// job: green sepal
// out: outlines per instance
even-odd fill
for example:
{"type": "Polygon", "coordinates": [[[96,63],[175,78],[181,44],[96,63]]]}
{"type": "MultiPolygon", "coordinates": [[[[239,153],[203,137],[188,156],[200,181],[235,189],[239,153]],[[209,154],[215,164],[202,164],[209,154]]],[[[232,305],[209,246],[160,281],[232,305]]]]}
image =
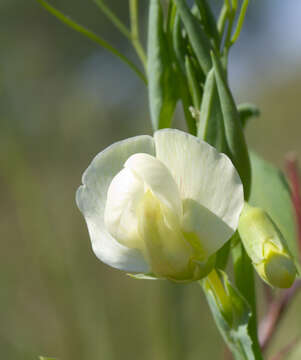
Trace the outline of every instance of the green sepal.
{"type": "Polygon", "coordinates": [[[154,130],[170,127],[176,104],[178,97],[176,78],[176,73],[172,65],[172,57],[170,53],[166,34],[164,30],[164,24],[163,13],[160,0],[150,0],[149,15],[148,44],[148,58],[147,67],[149,92],[148,90],[151,117],[154,130]]]}
{"type": "Polygon", "coordinates": [[[243,104],[239,104],[237,107],[239,114],[242,127],[245,128],[245,127],[249,120],[253,117],[259,117],[260,115],[260,111],[258,107],[256,105],[248,103],[241,103],[243,104]]]}
{"type": "Polygon", "coordinates": [[[244,193],[245,199],[248,199],[250,193],[251,177],[251,169],[249,155],[242,128],[239,115],[232,95],[226,80],[222,65],[216,55],[212,52],[211,52],[214,68],[219,96],[223,117],[224,126],[226,142],[228,147],[228,154],[237,170],[244,186],[244,193]]]}
{"type": "Polygon", "coordinates": [[[249,332],[249,321],[252,315],[250,306],[243,296],[240,293],[230,282],[227,275],[223,271],[217,270],[211,273],[206,279],[200,282],[202,284],[208,303],[217,326],[225,341],[231,350],[236,360],[255,360],[259,359],[253,351],[252,342],[249,332]]]}
{"type": "Polygon", "coordinates": [[[289,186],[282,171],[266,161],[254,152],[251,150],[250,154],[252,170],[252,187],[249,201],[251,205],[259,207],[266,211],[278,227],[286,240],[290,253],[296,258],[298,258],[298,246],[294,213],[289,186]]]}
{"type": "Polygon", "coordinates": [[[212,66],[210,55],[210,51],[211,47],[210,43],[199,22],[194,16],[191,12],[185,1],[181,0],[174,0],[177,6],[178,11],[185,28],[192,47],[200,66],[205,74],[208,73],[212,66]]]}
{"type": "Polygon", "coordinates": [[[197,136],[201,139],[216,147],[220,152],[225,152],[224,129],[222,112],[217,90],[215,75],[214,69],[211,69],[207,75],[204,87],[204,92],[202,101],[200,109],[200,120],[198,125],[198,129],[197,136]]]}
{"type": "Polygon", "coordinates": [[[220,42],[220,38],[215,18],[211,9],[207,1],[205,0],[196,0],[196,4],[198,8],[201,17],[201,21],[203,25],[205,31],[209,37],[213,40],[215,45],[219,47],[220,42]]]}
{"type": "Polygon", "coordinates": [[[142,274],[135,274],[127,273],[128,276],[135,279],[140,280],[164,280],[161,278],[156,277],[154,274],[151,273],[147,274],[140,273],[142,274]]]}

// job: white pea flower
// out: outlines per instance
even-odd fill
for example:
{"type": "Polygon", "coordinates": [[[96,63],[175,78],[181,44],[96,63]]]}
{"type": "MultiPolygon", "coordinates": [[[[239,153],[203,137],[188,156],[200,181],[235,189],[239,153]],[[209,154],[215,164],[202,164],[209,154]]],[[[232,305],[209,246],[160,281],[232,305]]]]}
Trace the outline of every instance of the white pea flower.
{"type": "Polygon", "coordinates": [[[94,252],[99,259],[112,267],[132,273],[149,275],[155,278],[164,278],[176,281],[190,281],[197,280],[207,275],[214,266],[214,255],[233,234],[237,229],[240,214],[244,205],[243,188],[239,175],[228,157],[217,152],[215,148],[193,136],[175,129],[165,129],[155,132],[154,136],[138,136],[115,143],[97,155],[83,175],[83,185],[79,187],[76,197],[77,203],[86,220],[94,252]]]}

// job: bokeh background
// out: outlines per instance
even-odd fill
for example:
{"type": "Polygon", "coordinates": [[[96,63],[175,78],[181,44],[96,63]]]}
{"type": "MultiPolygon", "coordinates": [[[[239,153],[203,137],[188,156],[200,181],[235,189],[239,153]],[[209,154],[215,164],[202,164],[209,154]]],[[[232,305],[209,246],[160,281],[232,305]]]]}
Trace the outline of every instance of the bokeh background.
{"type": "MultiPolygon", "coordinates": [[[[75,204],[74,194],[81,181],[81,175],[95,154],[113,142],[127,137],[151,132],[146,90],[133,73],[117,60],[87,39],[67,28],[47,13],[33,0],[0,0],[0,180],[1,192],[0,215],[1,248],[0,255],[0,359],[21,360],[37,359],[38,355],[52,356],[64,360],[106,360],[149,359],[168,360],[222,359],[223,345],[199,287],[195,284],[179,286],[167,282],[137,281],[100,263],[93,254],[84,221],[75,204]]],[[[232,52],[230,78],[237,102],[251,101],[260,106],[263,115],[250,123],[247,133],[249,144],[267,159],[283,167],[285,154],[293,150],[301,155],[301,129],[300,106],[301,84],[301,4],[299,0],[252,0],[242,36],[232,52]]],[[[53,4],[99,33],[135,60],[134,55],[129,45],[101,14],[91,0],[52,0],[53,4]]],[[[301,336],[301,299],[299,295],[295,300],[287,316],[278,331],[270,349],[271,354],[296,336],[301,336]]],[[[124,21],[128,22],[127,1],[115,0],[108,3],[124,21]]],[[[145,39],[148,0],[141,0],[141,31],[145,39]]],[[[182,113],[177,113],[176,126],[183,128],[182,113]]],[[[263,303],[259,311],[264,314],[265,308],[263,303]]]]}

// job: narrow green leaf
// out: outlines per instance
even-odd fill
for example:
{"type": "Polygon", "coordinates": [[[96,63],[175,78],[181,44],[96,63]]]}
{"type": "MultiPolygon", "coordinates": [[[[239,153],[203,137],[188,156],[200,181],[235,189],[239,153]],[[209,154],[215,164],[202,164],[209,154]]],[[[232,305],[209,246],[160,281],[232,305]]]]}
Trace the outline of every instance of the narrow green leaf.
{"type": "Polygon", "coordinates": [[[211,9],[207,1],[208,0],[196,0],[196,4],[199,10],[201,17],[201,21],[204,27],[204,29],[208,36],[212,38],[217,47],[219,46],[220,42],[220,38],[215,18],[211,9]]]}
{"type": "Polygon", "coordinates": [[[225,341],[231,350],[236,360],[259,360],[260,358],[254,353],[252,345],[252,340],[249,333],[249,322],[252,314],[251,309],[248,303],[242,295],[230,282],[226,274],[221,271],[212,271],[206,279],[201,282],[210,308],[215,321],[218,328],[225,341]]]}
{"type": "Polygon", "coordinates": [[[104,48],[116,56],[130,67],[146,84],[146,79],[144,75],[137,67],[134,63],[133,63],[125,56],[100,37],[90,30],[72,20],[71,18],[65,15],[57,9],[50,5],[47,1],[43,0],[37,0],[45,9],[63,23],[69,27],[85,36],[96,43],[104,48]]]}
{"type": "Polygon", "coordinates": [[[41,356],[40,355],[39,360],[57,360],[54,358],[52,358],[41,356]]]}
{"type": "Polygon", "coordinates": [[[194,16],[187,5],[185,0],[174,0],[177,6],[178,11],[188,35],[192,47],[194,51],[200,65],[204,73],[207,74],[212,66],[210,55],[210,51],[211,45],[198,20],[194,16]]]}
{"type": "Polygon", "coordinates": [[[187,53],[186,48],[185,40],[184,40],[182,35],[181,20],[178,10],[175,17],[175,18],[173,30],[173,37],[172,35],[173,43],[173,48],[178,65],[183,75],[185,76],[185,57],[187,53]]]}
{"type": "Polygon", "coordinates": [[[245,127],[247,123],[252,117],[256,117],[260,116],[260,111],[258,107],[256,105],[248,103],[241,103],[243,104],[239,104],[237,107],[239,114],[242,127],[245,128],[245,127]]]}
{"type": "Polygon", "coordinates": [[[196,70],[194,67],[192,62],[188,56],[186,56],[186,60],[185,63],[187,78],[190,91],[192,95],[193,103],[194,107],[198,110],[200,107],[202,97],[202,93],[200,84],[198,83],[197,78],[196,70]]]}
{"type": "Polygon", "coordinates": [[[287,242],[290,251],[295,258],[298,258],[298,248],[294,212],[290,194],[290,190],[285,177],[282,171],[266,161],[254,152],[250,153],[252,172],[252,186],[250,198],[250,204],[261,208],[266,211],[279,228],[284,237],[287,242]]]}
{"type": "Polygon", "coordinates": [[[183,107],[183,109],[189,133],[196,135],[196,119],[192,115],[190,108],[193,104],[193,102],[188,86],[186,73],[185,58],[187,54],[185,40],[182,35],[181,19],[177,10],[176,12],[174,20],[174,25],[172,31],[172,46],[176,62],[177,72],[180,80],[179,93],[183,107]]]}
{"type": "Polygon", "coordinates": [[[236,168],[240,176],[244,186],[245,199],[248,199],[250,191],[251,171],[249,155],[242,128],[239,115],[232,95],[224,75],[224,71],[220,62],[216,55],[212,52],[212,57],[219,96],[223,117],[226,141],[229,153],[228,154],[236,168]]]}
{"type": "Polygon", "coordinates": [[[224,3],[220,12],[220,14],[217,23],[217,27],[220,39],[224,38],[223,37],[224,32],[228,16],[228,8],[226,4],[227,3],[224,3]]]}
{"type": "Polygon", "coordinates": [[[168,36],[170,36],[171,38],[171,44],[172,42],[172,36],[175,23],[175,21],[177,13],[176,6],[173,1],[170,1],[168,7],[166,26],[166,31],[168,32],[168,36]]]}
{"type": "Polygon", "coordinates": [[[227,25],[225,28],[224,47],[224,52],[228,55],[229,50],[230,48],[233,44],[231,41],[232,30],[236,16],[237,7],[233,7],[230,3],[229,1],[225,1],[225,2],[227,9],[226,15],[227,21],[227,25]]]}
{"type": "Polygon", "coordinates": [[[219,99],[217,89],[214,69],[211,69],[207,76],[206,81],[204,87],[204,93],[200,109],[200,121],[198,125],[198,137],[203,140],[216,147],[220,151],[224,151],[225,143],[224,144],[223,118],[219,99]]]}
{"type": "Polygon", "coordinates": [[[147,66],[148,72],[149,94],[149,98],[151,117],[154,130],[162,128],[170,127],[178,96],[177,88],[180,84],[176,84],[176,74],[172,65],[172,58],[169,52],[169,48],[166,35],[164,31],[164,24],[163,13],[160,0],[150,0],[149,15],[148,44],[148,62],[147,66]]]}

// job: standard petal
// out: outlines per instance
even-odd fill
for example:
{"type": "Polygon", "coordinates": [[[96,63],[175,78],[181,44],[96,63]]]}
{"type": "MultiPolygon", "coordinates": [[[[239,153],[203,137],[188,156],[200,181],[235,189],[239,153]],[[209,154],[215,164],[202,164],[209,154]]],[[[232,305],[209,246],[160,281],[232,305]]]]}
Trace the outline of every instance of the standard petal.
{"type": "Polygon", "coordinates": [[[109,147],[97,155],[92,162],[83,175],[82,181],[83,185],[79,187],[76,196],[77,205],[83,214],[86,220],[94,252],[99,259],[110,266],[123,270],[131,272],[139,272],[143,273],[149,271],[148,266],[142,254],[139,250],[129,248],[117,242],[106,230],[104,224],[104,212],[106,201],[108,188],[114,176],[122,169],[125,162],[130,156],[136,153],[143,153],[154,154],[154,145],[153,138],[149,136],[137,136],[114,144],[109,147]]]}
{"type": "Polygon", "coordinates": [[[179,187],[182,199],[191,199],[205,207],[215,215],[226,223],[234,232],[237,227],[240,214],[244,204],[243,193],[243,187],[239,176],[235,168],[230,160],[226,155],[218,153],[215,148],[193,136],[178,130],[170,129],[166,129],[155,132],[155,136],[156,156],[168,167],[179,187]]]}
{"type": "Polygon", "coordinates": [[[158,198],[162,202],[176,213],[179,219],[182,215],[182,204],[180,195],[178,187],[172,175],[169,170],[161,161],[150,155],[146,154],[135,154],[127,160],[125,164],[125,168],[129,169],[139,177],[151,190],[158,198]]]}

